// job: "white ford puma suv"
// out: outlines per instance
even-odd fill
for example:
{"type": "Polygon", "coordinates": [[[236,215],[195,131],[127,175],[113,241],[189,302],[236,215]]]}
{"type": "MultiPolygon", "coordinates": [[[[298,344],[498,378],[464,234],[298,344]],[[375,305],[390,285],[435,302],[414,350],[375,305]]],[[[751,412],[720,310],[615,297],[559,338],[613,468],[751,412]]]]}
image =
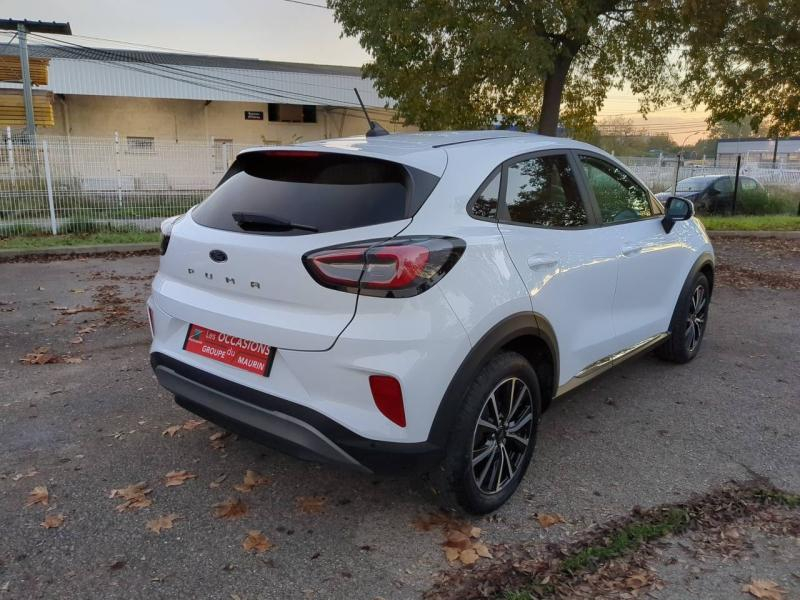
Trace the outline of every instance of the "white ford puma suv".
{"type": "Polygon", "coordinates": [[[581,142],[511,132],[487,131],[407,134],[330,140],[285,147],[256,148],[241,153],[213,194],[185,215],[164,222],[161,261],[148,305],[153,335],[151,362],[160,384],[173,393],[179,405],[209,420],[301,458],[337,463],[369,471],[406,464],[430,465],[442,492],[473,513],[494,511],[514,493],[531,461],[541,409],[550,401],[635,354],[655,347],[662,357],[682,363],[696,356],[705,332],[714,275],[714,250],[689,201],[673,197],[663,205],[612,156],[581,142]]]}

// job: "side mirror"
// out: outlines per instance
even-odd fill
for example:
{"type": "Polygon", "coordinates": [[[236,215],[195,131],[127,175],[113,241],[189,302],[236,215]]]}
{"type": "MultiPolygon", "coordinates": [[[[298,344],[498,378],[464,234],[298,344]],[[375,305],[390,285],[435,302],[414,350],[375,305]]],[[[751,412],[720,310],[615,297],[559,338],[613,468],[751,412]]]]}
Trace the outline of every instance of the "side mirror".
{"type": "Polygon", "coordinates": [[[670,233],[673,227],[675,222],[688,220],[692,218],[695,212],[693,203],[688,199],[673,196],[668,198],[665,204],[665,215],[662,221],[662,225],[666,233],[670,233]]]}

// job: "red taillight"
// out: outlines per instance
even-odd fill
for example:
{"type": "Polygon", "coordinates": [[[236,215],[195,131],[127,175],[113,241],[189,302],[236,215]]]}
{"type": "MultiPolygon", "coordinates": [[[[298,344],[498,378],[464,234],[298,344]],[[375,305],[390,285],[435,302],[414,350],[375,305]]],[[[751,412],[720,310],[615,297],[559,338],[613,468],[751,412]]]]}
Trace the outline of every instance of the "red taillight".
{"type": "Polygon", "coordinates": [[[361,293],[366,295],[390,297],[407,297],[421,293],[429,288],[445,275],[463,254],[465,243],[457,238],[435,237],[410,237],[358,243],[323,249],[309,253],[303,257],[306,268],[316,281],[325,286],[344,291],[361,293]]]}
{"type": "Polygon", "coordinates": [[[394,378],[389,376],[373,375],[369,377],[370,387],[375,404],[382,414],[394,423],[401,427],[406,427],[406,422],[402,392],[399,382],[394,378]]]}

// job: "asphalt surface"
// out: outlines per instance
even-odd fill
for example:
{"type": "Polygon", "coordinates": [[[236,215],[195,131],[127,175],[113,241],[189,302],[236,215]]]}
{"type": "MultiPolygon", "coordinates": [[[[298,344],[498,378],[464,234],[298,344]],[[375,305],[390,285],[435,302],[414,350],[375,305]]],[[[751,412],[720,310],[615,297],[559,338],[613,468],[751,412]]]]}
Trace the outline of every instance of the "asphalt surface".
{"type": "MultiPolygon", "coordinates": [[[[440,570],[452,568],[443,557],[441,530],[420,531],[413,522],[437,509],[436,499],[422,478],[379,478],[298,461],[243,439],[225,438],[217,449],[208,438],[220,430],[209,423],[168,436],[162,431],[193,418],[157,386],[148,364],[149,337],[143,303],[158,257],[0,263],[0,598],[201,598],[400,599],[421,597],[440,570]],[[111,490],[147,481],[151,506],[118,513],[119,498],[109,498],[111,490]],[[214,504],[240,497],[248,512],[235,520],[214,517],[214,504]],[[274,546],[262,553],[246,553],[241,544],[251,530],[261,531],[274,546]],[[271,480],[247,493],[233,490],[250,468],[271,480]],[[62,362],[40,365],[19,362],[26,354],[44,346],[62,362]],[[172,527],[157,534],[147,529],[147,522],[172,513],[180,515],[172,527]],[[175,469],[198,475],[180,486],[165,487],[164,476],[175,469]],[[25,506],[36,485],[48,488],[49,504],[25,506]],[[64,515],[63,525],[50,529],[40,526],[47,516],[64,515]],[[64,315],[64,310],[82,306],[101,310],[64,315]]],[[[629,362],[557,402],[543,417],[536,455],[522,487],[508,505],[490,517],[471,519],[486,544],[559,542],[631,508],[673,502],[731,480],[763,476],[787,491],[800,492],[800,290],[769,289],[731,278],[742,290],[720,282],[714,293],[709,330],[698,358],[685,367],[667,364],[650,355],[629,362]],[[536,513],[560,514],[567,523],[542,529],[536,513]]],[[[797,240],[770,258],[769,253],[745,256],[754,264],[779,273],[797,268],[797,240]]],[[[800,598],[800,580],[773,563],[783,586],[800,598]]],[[[731,598],[728,590],[694,581],[703,598],[731,598]]],[[[665,571],[665,598],[670,585],[685,585],[682,575],[665,571]]]]}

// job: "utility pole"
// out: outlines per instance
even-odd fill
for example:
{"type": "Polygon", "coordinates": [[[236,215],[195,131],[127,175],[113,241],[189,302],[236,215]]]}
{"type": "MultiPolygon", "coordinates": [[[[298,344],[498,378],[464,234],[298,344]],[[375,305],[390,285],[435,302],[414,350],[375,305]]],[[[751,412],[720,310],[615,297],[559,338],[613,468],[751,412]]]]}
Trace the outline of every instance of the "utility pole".
{"type": "Polygon", "coordinates": [[[31,140],[35,134],[35,121],[32,88],[27,41],[27,33],[36,32],[66,35],[71,35],[71,28],[69,23],[48,22],[8,19],[0,19],[0,30],[7,30],[16,31],[19,41],[19,54],[22,77],[23,92],[26,121],[26,132],[31,140]]]}
{"type": "Polygon", "coordinates": [[[780,139],[777,135],[774,142],[773,156],[772,161],[772,168],[775,169],[777,161],[778,147],[780,139]]]}

